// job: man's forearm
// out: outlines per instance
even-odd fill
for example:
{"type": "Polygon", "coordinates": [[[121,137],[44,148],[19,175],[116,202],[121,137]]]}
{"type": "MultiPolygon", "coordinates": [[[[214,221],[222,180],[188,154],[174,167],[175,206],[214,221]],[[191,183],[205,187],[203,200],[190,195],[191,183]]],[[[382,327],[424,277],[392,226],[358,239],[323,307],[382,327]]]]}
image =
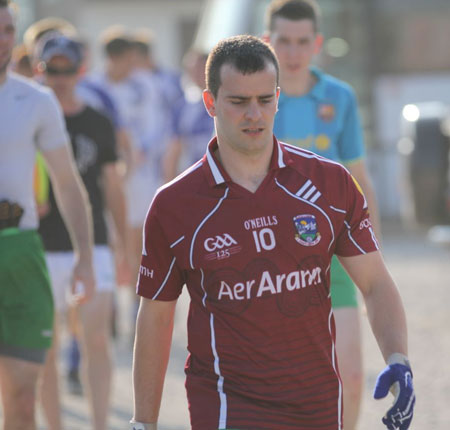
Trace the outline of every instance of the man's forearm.
{"type": "Polygon", "coordinates": [[[69,181],[65,184],[63,189],[59,186],[58,181],[54,183],[55,196],[60,210],[70,235],[75,252],[82,258],[92,258],[93,231],[91,209],[87,193],[79,178],[75,179],[77,180],[69,181]]]}
{"type": "Polygon", "coordinates": [[[115,164],[112,164],[104,167],[103,182],[103,187],[106,205],[114,221],[115,232],[121,249],[123,253],[126,253],[127,222],[126,209],[126,203],[122,180],[119,175],[115,164]]]}
{"type": "Polygon", "coordinates": [[[391,280],[387,280],[378,288],[373,288],[371,292],[365,297],[365,301],[371,326],[385,360],[394,353],[399,353],[407,355],[407,330],[405,313],[400,296],[394,284],[391,280]]]}
{"type": "Polygon", "coordinates": [[[165,376],[169,358],[173,327],[173,318],[175,307],[175,302],[153,302],[146,299],[142,299],[137,321],[133,366],[134,404],[134,420],[145,423],[156,423],[158,418],[162,395],[165,376]]]}

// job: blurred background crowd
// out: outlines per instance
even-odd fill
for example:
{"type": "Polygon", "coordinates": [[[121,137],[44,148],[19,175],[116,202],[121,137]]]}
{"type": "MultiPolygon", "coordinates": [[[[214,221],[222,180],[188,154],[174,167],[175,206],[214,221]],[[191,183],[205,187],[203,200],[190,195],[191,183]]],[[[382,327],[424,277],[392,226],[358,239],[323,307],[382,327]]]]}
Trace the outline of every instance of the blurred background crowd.
{"type": "MultiPolygon", "coordinates": [[[[360,1],[356,0],[321,0],[320,4],[326,44],[316,62],[329,73],[348,82],[356,89],[364,128],[370,170],[375,186],[381,217],[415,219],[427,224],[442,224],[448,222],[448,155],[447,130],[440,126],[450,102],[450,56],[446,47],[450,34],[448,23],[450,12],[447,0],[398,0],[394,2],[387,0],[360,1]],[[414,165],[414,177],[409,174],[410,165],[414,165]]],[[[124,2],[112,0],[82,0],[75,2],[67,0],[17,0],[20,7],[19,38],[34,21],[51,16],[63,17],[72,23],[88,47],[90,54],[89,73],[97,73],[104,69],[106,59],[101,34],[113,24],[120,23],[125,31],[131,32],[139,28],[148,29],[151,36],[151,56],[154,67],[180,74],[190,65],[186,53],[193,50],[205,55],[218,39],[225,36],[242,33],[262,34],[264,27],[264,13],[268,0],[136,0],[124,2]]]]}

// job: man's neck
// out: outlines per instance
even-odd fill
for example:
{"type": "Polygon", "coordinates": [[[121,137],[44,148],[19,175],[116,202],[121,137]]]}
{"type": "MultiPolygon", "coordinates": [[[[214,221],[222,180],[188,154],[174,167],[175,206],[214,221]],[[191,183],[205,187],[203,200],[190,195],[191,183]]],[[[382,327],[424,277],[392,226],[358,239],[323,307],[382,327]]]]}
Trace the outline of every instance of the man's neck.
{"type": "Polygon", "coordinates": [[[65,116],[70,116],[78,114],[84,107],[83,103],[75,96],[72,92],[71,94],[57,94],[57,97],[62,109],[65,116]]]}
{"type": "Polygon", "coordinates": [[[263,151],[253,154],[244,154],[231,149],[226,145],[219,146],[215,153],[216,156],[233,181],[233,182],[254,193],[262,182],[268,173],[273,150],[273,145],[268,145],[263,151]]]}
{"type": "Polygon", "coordinates": [[[316,80],[314,76],[307,67],[294,77],[283,76],[283,73],[281,73],[280,85],[281,91],[285,94],[289,96],[301,96],[307,94],[315,84],[316,80]]]}

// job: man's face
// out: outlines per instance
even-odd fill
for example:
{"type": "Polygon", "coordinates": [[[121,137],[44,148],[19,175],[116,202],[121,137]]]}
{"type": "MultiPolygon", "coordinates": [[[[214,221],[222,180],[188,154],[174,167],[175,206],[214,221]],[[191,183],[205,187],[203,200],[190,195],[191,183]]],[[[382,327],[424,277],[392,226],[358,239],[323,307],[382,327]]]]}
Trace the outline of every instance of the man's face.
{"type": "Polygon", "coordinates": [[[281,74],[283,78],[294,78],[309,68],[309,66],[314,56],[319,53],[322,43],[322,36],[315,31],[314,24],[311,20],[304,19],[295,21],[286,19],[281,17],[277,17],[274,22],[274,27],[270,37],[270,42],[274,49],[279,60],[281,74]]]}
{"type": "Polygon", "coordinates": [[[10,61],[12,52],[14,46],[15,38],[15,27],[12,15],[10,10],[6,7],[1,7],[0,10],[0,74],[4,73],[10,61]]]}
{"type": "Polygon", "coordinates": [[[109,67],[114,70],[114,73],[124,79],[128,78],[134,70],[136,66],[136,57],[133,51],[135,51],[131,48],[120,54],[109,57],[109,67]]]}
{"type": "Polygon", "coordinates": [[[274,64],[267,64],[263,71],[244,75],[229,64],[224,64],[221,69],[221,84],[216,98],[208,91],[204,91],[204,100],[208,111],[216,120],[216,128],[219,144],[226,144],[236,151],[245,154],[255,154],[272,144],[273,124],[276,111],[279,93],[276,83],[276,70],[274,64]]]}
{"type": "Polygon", "coordinates": [[[53,89],[56,95],[66,95],[72,93],[74,90],[78,80],[78,68],[74,66],[71,60],[64,56],[59,55],[52,58],[46,63],[45,78],[46,84],[53,89]]]}

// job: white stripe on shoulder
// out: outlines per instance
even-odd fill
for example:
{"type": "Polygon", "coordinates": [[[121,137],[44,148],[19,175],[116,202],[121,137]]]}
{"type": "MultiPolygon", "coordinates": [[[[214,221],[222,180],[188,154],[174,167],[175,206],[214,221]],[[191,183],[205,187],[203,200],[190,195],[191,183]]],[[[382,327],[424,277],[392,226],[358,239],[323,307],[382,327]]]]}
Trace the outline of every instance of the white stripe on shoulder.
{"type": "Polygon", "coordinates": [[[316,187],[313,185],[302,197],[305,199],[307,199],[312,195],[315,190],[316,192],[316,187]]]}
{"type": "Polygon", "coordinates": [[[346,211],[341,209],[339,209],[331,205],[329,207],[333,210],[337,212],[343,213],[346,214],[346,211]]]}
{"type": "Polygon", "coordinates": [[[312,184],[311,180],[307,179],[309,180],[297,191],[296,195],[298,196],[302,195],[303,192],[312,184]]]}
{"type": "Polygon", "coordinates": [[[348,171],[345,166],[344,166],[340,163],[321,156],[310,151],[305,150],[283,142],[284,143],[282,143],[287,151],[305,158],[311,159],[315,159],[343,167],[346,171],[348,171]]]}
{"type": "Polygon", "coordinates": [[[320,191],[316,191],[318,192],[309,200],[313,203],[315,203],[320,196],[321,196],[321,192],[320,191]]]}

